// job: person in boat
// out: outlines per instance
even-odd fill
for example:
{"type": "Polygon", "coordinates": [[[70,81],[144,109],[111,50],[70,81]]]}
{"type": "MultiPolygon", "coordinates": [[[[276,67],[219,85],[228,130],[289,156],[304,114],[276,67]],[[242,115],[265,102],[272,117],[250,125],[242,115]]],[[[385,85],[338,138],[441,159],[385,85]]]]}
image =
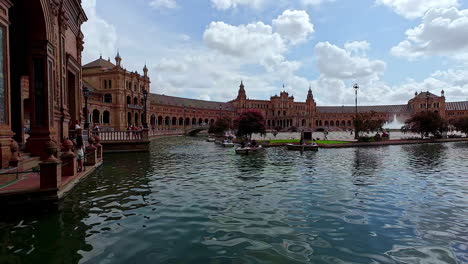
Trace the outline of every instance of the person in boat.
{"type": "Polygon", "coordinates": [[[255,147],[253,148],[257,147],[257,143],[256,140],[252,140],[251,143],[251,147],[255,147]]]}
{"type": "Polygon", "coordinates": [[[246,146],[245,141],[242,141],[241,144],[241,148],[245,148],[246,146]]]}

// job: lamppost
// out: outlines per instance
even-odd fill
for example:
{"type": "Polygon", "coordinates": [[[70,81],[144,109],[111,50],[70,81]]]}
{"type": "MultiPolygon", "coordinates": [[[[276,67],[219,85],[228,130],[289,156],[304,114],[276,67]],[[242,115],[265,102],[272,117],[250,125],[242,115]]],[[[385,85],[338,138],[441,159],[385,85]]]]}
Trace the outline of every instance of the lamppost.
{"type": "Polygon", "coordinates": [[[428,90],[426,93],[426,112],[428,112],[429,104],[428,105],[430,95],[429,94],[428,90]]]}
{"type": "Polygon", "coordinates": [[[356,82],[353,87],[355,91],[355,139],[357,139],[359,138],[358,133],[357,126],[356,128],[356,123],[358,116],[358,91],[360,87],[356,82]]]}
{"type": "Polygon", "coordinates": [[[186,128],[186,107],[184,107],[183,110],[183,128],[185,134],[186,128]]]}
{"type": "Polygon", "coordinates": [[[144,118],[143,122],[143,126],[146,130],[148,128],[147,117],[147,107],[148,91],[145,89],[143,89],[144,105],[144,114],[143,112],[144,118]]]}
{"type": "Polygon", "coordinates": [[[88,104],[89,92],[90,94],[89,88],[85,87],[83,87],[83,94],[85,101],[85,110],[84,108],[85,120],[84,129],[89,129],[89,117],[88,104]]]}

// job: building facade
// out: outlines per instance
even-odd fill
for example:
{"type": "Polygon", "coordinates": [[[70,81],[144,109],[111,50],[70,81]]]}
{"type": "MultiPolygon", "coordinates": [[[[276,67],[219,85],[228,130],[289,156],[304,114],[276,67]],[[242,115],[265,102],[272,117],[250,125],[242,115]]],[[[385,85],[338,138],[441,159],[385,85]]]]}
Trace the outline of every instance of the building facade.
{"type": "MultiPolygon", "coordinates": [[[[284,91],[268,100],[262,100],[248,99],[245,85],[241,82],[237,96],[234,100],[227,102],[215,102],[183,98],[157,94],[149,94],[147,104],[147,123],[151,131],[163,133],[170,132],[181,133],[194,127],[207,126],[212,124],[218,119],[225,116],[233,120],[239,116],[243,111],[254,109],[265,115],[267,130],[289,130],[293,128],[300,130],[313,130],[322,129],[340,131],[353,129],[353,121],[356,111],[355,106],[317,106],[312,90],[309,88],[305,102],[297,102],[294,97],[284,91]]],[[[115,64],[101,58],[84,66],[83,71],[84,85],[88,86],[91,91],[89,120],[106,129],[122,130],[131,125],[141,126],[144,112],[143,90],[150,91],[150,81],[148,75],[148,68],[144,67],[142,76],[135,72],[129,72],[121,67],[121,57],[117,55],[115,64]]],[[[357,111],[361,113],[368,112],[375,112],[375,117],[390,122],[396,120],[402,123],[416,113],[423,111],[433,111],[452,122],[459,118],[464,116],[468,117],[468,101],[460,102],[446,102],[444,90],[439,96],[429,92],[416,93],[414,97],[409,100],[407,104],[393,105],[358,106],[357,111]]]]}
{"type": "MultiPolygon", "coordinates": [[[[136,71],[134,72],[128,71],[122,67],[122,59],[118,53],[115,58],[115,64],[111,63],[110,58],[106,60],[101,57],[97,60],[83,66],[83,74],[84,86],[88,88],[90,92],[88,103],[88,121],[92,124],[98,124],[102,127],[117,130],[123,130],[127,128],[130,123],[140,127],[144,119],[144,93],[150,89],[150,81],[148,75],[148,70],[146,66],[143,67],[143,76],[136,71]]],[[[150,109],[150,100],[147,100],[147,109],[150,109]]]]}
{"type": "Polygon", "coordinates": [[[12,154],[12,143],[17,142],[25,147],[25,151],[35,156],[45,157],[45,145],[51,141],[60,144],[62,139],[68,137],[70,124],[82,118],[82,101],[81,54],[83,49],[84,37],[81,31],[81,26],[87,19],[79,0],[0,0],[0,127],[0,168],[7,168],[12,154]]]}

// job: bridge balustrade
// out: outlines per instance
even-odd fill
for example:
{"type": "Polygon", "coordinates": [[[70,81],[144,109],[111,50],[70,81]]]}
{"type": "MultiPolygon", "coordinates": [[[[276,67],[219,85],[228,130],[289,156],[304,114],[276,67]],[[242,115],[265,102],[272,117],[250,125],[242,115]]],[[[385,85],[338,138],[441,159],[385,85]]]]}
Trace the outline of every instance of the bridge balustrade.
{"type": "Polygon", "coordinates": [[[94,131],[90,133],[93,133],[91,134],[96,136],[96,135],[100,137],[101,142],[137,142],[148,141],[148,130],[126,131],[128,130],[116,130],[114,131],[94,131]]]}

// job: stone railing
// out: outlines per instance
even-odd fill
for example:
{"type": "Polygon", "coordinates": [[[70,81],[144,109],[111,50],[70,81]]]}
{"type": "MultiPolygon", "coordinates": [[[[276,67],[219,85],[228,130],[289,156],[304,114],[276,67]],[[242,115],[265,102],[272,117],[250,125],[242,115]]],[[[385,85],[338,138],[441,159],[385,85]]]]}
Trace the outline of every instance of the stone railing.
{"type": "Polygon", "coordinates": [[[109,131],[89,132],[93,135],[98,135],[101,141],[102,142],[139,142],[148,141],[148,130],[137,130],[133,131],[129,130],[116,130],[114,131],[109,131]]]}

